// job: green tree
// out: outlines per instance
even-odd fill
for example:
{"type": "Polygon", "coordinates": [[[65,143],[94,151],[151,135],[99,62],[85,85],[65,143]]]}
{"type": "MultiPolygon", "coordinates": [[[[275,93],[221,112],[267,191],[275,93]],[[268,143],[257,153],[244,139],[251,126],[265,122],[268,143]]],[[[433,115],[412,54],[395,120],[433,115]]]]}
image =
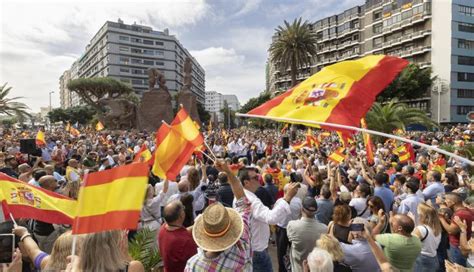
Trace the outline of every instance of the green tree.
{"type": "Polygon", "coordinates": [[[420,97],[429,96],[429,91],[434,79],[431,76],[432,73],[431,68],[426,68],[422,69],[416,64],[409,64],[397,77],[390,85],[385,88],[377,98],[377,101],[382,102],[387,102],[395,98],[400,100],[420,98],[420,97]]]}
{"type": "Polygon", "coordinates": [[[18,100],[24,98],[22,97],[16,97],[8,98],[9,94],[12,89],[12,87],[7,87],[7,83],[4,84],[4,85],[0,87],[0,114],[4,114],[10,116],[16,116],[19,118],[25,119],[26,117],[31,115],[26,111],[30,108],[25,104],[20,102],[18,102],[18,100]]]}
{"type": "Polygon", "coordinates": [[[302,18],[299,18],[290,23],[285,20],[283,25],[278,26],[276,29],[276,38],[272,43],[269,50],[272,62],[278,63],[282,71],[284,71],[290,68],[291,82],[291,86],[295,86],[297,83],[297,79],[298,68],[304,66],[309,66],[311,63],[312,56],[315,56],[317,51],[316,40],[316,36],[315,32],[311,30],[311,24],[307,21],[302,22],[302,18]]]}
{"type": "Polygon", "coordinates": [[[76,106],[65,109],[59,108],[54,109],[48,113],[48,117],[53,123],[60,122],[64,123],[69,122],[72,124],[77,123],[84,125],[90,123],[93,119],[95,114],[97,113],[95,109],[89,106],[76,106]]]}
{"type": "Polygon", "coordinates": [[[151,231],[147,228],[143,228],[136,233],[133,240],[129,242],[128,252],[133,259],[140,261],[143,265],[146,272],[155,271],[156,268],[161,260],[160,254],[156,246],[156,232],[151,231]]]}
{"type": "Polygon", "coordinates": [[[405,130],[407,126],[414,124],[419,124],[430,128],[438,126],[428,117],[424,111],[416,108],[410,108],[406,103],[397,103],[396,99],[385,104],[382,104],[377,102],[373,104],[371,110],[367,113],[366,118],[367,125],[369,129],[390,134],[397,129],[401,129],[405,130]]]}
{"type": "Polygon", "coordinates": [[[113,98],[124,97],[128,98],[134,92],[131,86],[113,78],[107,77],[97,77],[95,78],[81,78],[70,81],[67,86],[68,89],[78,94],[82,101],[83,101],[88,105],[96,109],[98,112],[102,110],[98,102],[102,98],[113,98]]]}
{"type": "Polygon", "coordinates": [[[202,123],[207,124],[211,118],[211,116],[209,112],[205,110],[204,106],[200,103],[197,103],[197,109],[199,117],[202,123]]]}

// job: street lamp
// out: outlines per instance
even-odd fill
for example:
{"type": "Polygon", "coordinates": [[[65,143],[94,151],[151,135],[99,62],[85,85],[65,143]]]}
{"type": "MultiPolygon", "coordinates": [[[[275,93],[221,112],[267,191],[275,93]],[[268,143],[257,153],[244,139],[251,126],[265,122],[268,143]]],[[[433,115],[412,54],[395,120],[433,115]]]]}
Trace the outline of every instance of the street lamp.
{"type": "Polygon", "coordinates": [[[435,87],[432,91],[437,94],[438,94],[437,109],[437,122],[439,126],[440,124],[441,118],[440,114],[441,104],[441,96],[446,90],[446,85],[447,87],[446,80],[440,79],[438,78],[435,83],[435,87]]]}
{"type": "MultiPolygon", "coordinates": [[[[49,94],[49,112],[53,111],[52,110],[51,94],[55,93],[53,92],[55,91],[50,91],[49,94]]],[[[48,117],[49,123],[49,127],[51,132],[51,121],[48,117]]]]}

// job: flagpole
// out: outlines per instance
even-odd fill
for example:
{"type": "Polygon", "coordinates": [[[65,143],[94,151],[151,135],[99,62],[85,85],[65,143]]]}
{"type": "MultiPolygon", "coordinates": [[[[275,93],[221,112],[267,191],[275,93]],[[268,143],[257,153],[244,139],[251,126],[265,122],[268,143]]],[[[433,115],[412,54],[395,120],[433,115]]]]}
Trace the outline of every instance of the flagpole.
{"type": "Polygon", "coordinates": [[[217,159],[217,157],[209,146],[205,140],[204,139],[204,143],[206,147],[212,155],[213,156],[216,161],[217,159]]]}
{"type": "Polygon", "coordinates": [[[215,160],[213,159],[208,155],[204,152],[202,151],[200,151],[203,155],[207,157],[208,159],[214,163],[215,163],[215,160]]]}
{"type": "Polygon", "coordinates": [[[400,141],[423,147],[430,150],[446,155],[462,161],[471,165],[474,165],[474,162],[470,160],[439,148],[408,139],[401,137],[372,130],[350,126],[332,123],[321,122],[309,120],[304,120],[289,118],[275,117],[263,116],[259,115],[247,114],[236,113],[236,116],[243,117],[254,118],[258,118],[271,120],[278,121],[290,122],[304,125],[307,124],[328,126],[330,127],[339,128],[358,131],[380,136],[394,139],[400,141]]]}

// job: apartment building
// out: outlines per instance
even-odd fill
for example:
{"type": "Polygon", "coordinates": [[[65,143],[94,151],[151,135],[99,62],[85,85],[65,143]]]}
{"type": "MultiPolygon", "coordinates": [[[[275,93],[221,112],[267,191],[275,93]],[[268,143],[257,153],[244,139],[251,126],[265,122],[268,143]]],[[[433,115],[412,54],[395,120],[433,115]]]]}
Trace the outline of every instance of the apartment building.
{"type": "Polygon", "coordinates": [[[183,68],[186,57],[192,58],[192,82],[191,91],[196,97],[199,103],[205,103],[205,71],[175,36],[169,34],[168,29],[161,31],[154,30],[150,27],[136,24],[129,25],[119,19],[118,22],[107,21],[94,36],[86,47],[85,51],[77,61],[76,68],[72,66],[70,70],[77,69],[76,73],[70,72],[79,78],[90,77],[111,77],[131,85],[135,92],[139,95],[148,90],[148,68],[157,68],[162,72],[167,80],[166,84],[172,96],[176,94],[182,88],[184,75],[183,68]]]}
{"type": "Polygon", "coordinates": [[[215,113],[217,116],[219,122],[224,122],[224,117],[221,111],[225,106],[227,104],[232,111],[236,111],[240,110],[240,103],[236,95],[227,95],[223,94],[213,91],[209,91],[205,93],[205,110],[212,114],[215,113]]]}
{"type": "MultiPolygon", "coordinates": [[[[372,54],[381,54],[399,56],[419,65],[423,68],[430,67],[437,79],[431,91],[426,93],[424,97],[406,102],[411,106],[423,109],[436,121],[442,123],[467,122],[466,113],[474,110],[474,1],[468,0],[366,0],[365,4],[351,8],[341,13],[318,20],[312,24],[312,30],[316,33],[318,52],[309,67],[300,67],[297,78],[300,82],[324,67],[340,61],[353,59],[372,54]]],[[[271,91],[282,91],[290,87],[289,70],[281,71],[276,64],[270,62],[268,82],[271,91]]]]}

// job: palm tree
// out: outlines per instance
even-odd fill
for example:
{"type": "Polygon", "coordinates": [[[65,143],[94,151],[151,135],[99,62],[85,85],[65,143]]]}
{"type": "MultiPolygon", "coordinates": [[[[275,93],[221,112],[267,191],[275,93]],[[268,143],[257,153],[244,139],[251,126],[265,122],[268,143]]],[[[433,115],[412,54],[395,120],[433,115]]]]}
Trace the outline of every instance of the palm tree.
{"type": "Polygon", "coordinates": [[[26,117],[31,115],[26,111],[30,108],[23,103],[17,101],[18,99],[22,99],[24,97],[19,97],[7,98],[8,95],[12,88],[13,87],[7,87],[7,83],[4,84],[4,85],[0,87],[0,114],[4,114],[10,116],[17,116],[24,119],[26,117]]]}
{"type": "Polygon", "coordinates": [[[272,62],[279,63],[281,70],[283,71],[290,68],[291,80],[291,86],[295,86],[297,82],[296,80],[298,68],[307,65],[308,67],[311,63],[312,56],[316,55],[317,50],[316,41],[316,34],[312,31],[310,23],[307,21],[302,22],[302,18],[294,20],[291,24],[285,20],[283,26],[278,26],[276,29],[276,35],[277,37],[272,43],[269,50],[272,62]]]}
{"type": "Polygon", "coordinates": [[[371,110],[367,113],[366,118],[368,128],[374,130],[390,134],[395,130],[400,129],[405,130],[407,126],[414,124],[424,125],[428,128],[437,127],[436,123],[429,118],[424,111],[416,108],[410,108],[406,103],[399,103],[395,100],[392,100],[384,105],[377,102],[373,104],[371,110]]]}

